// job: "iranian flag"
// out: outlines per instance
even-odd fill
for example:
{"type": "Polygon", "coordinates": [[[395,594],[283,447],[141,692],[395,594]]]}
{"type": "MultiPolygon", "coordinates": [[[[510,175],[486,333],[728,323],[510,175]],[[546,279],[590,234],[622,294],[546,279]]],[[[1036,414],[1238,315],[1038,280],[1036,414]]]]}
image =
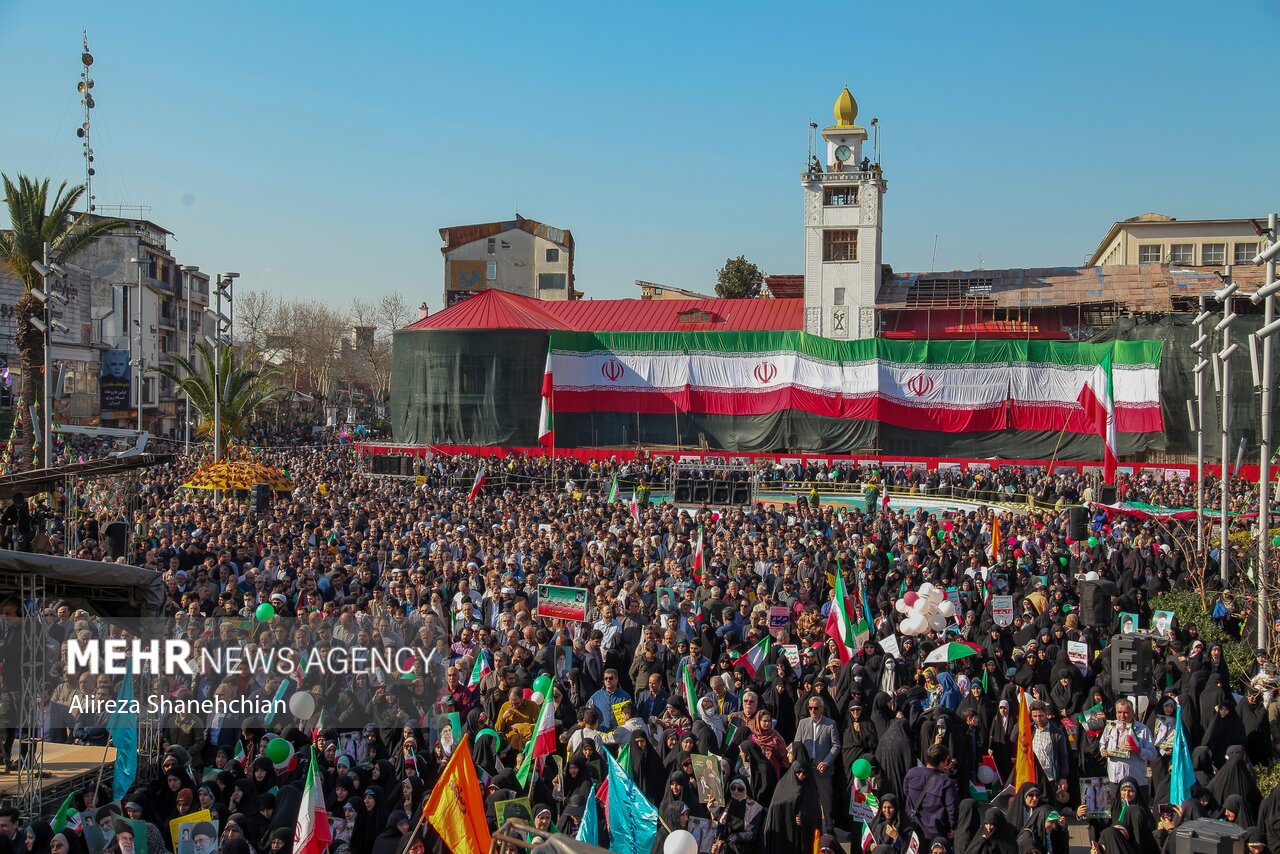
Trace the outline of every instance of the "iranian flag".
{"type": "Polygon", "coordinates": [[[705,562],[704,549],[704,538],[702,526],[699,526],[698,537],[692,565],[692,572],[695,582],[700,585],[702,582],[702,574],[705,562]]]}
{"type": "Polygon", "coordinates": [[[826,634],[836,640],[838,653],[842,664],[849,662],[860,643],[857,639],[857,630],[861,628],[865,631],[865,636],[869,636],[869,625],[865,621],[855,624],[849,611],[849,602],[841,568],[837,565],[835,596],[830,609],[825,629],[826,634]]]}
{"type": "Polygon", "coordinates": [[[549,696],[544,698],[533,732],[525,749],[521,764],[517,771],[517,778],[522,788],[527,786],[531,772],[536,764],[540,764],[542,758],[555,752],[556,743],[554,699],[549,696]]]}
{"type": "Polygon", "coordinates": [[[860,849],[863,854],[869,854],[876,846],[875,840],[869,828],[869,824],[863,822],[863,829],[860,840],[860,849]]]}
{"type": "Polygon", "coordinates": [[[695,683],[687,662],[681,664],[681,684],[684,697],[691,719],[696,721],[699,717],[697,707],[698,695],[695,683]]]}
{"type": "Polygon", "coordinates": [[[477,659],[473,667],[469,678],[466,687],[470,688],[479,685],[480,681],[487,675],[492,672],[492,668],[485,653],[482,651],[477,654],[477,659]]]}
{"type": "Polygon", "coordinates": [[[630,515],[638,527],[641,523],[641,513],[639,503],[634,492],[633,492],[628,504],[628,508],[630,515]]]}
{"type": "Polygon", "coordinates": [[[303,797],[298,812],[295,828],[293,854],[324,854],[332,840],[324,796],[316,776],[317,762],[316,752],[313,744],[311,751],[303,797]]]}
{"type": "Polygon", "coordinates": [[[481,490],[486,480],[486,467],[482,465],[477,472],[468,496],[468,501],[474,500],[481,490]]]}
{"type": "Polygon", "coordinates": [[[770,649],[770,638],[766,636],[733,662],[734,668],[741,667],[747,671],[749,677],[754,678],[763,666],[770,649]]]}
{"type": "Polygon", "coordinates": [[[1102,436],[1104,443],[1104,483],[1114,484],[1117,459],[1117,438],[1116,413],[1113,384],[1112,358],[1108,354],[1090,374],[1081,390],[1078,400],[1089,422],[1094,425],[1094,432],[1102,436]]]}
{"type": "Polygon", "coordinates": [[[554,386],[552,368],[552,353],[549,346],[544,372],[541,391],[541,405],[538,434],[538,442],[545,447],[552,447],[554,443],[554,432],[553,415],[551,406],[554,386]]]}
{"type": "Polygon", "coordinates": [[[618,492],[619,480],[617,475],[615,474],[612,479],[607,499],[608,504],[612,504],[616,502],[618,497],[618,492]]]}

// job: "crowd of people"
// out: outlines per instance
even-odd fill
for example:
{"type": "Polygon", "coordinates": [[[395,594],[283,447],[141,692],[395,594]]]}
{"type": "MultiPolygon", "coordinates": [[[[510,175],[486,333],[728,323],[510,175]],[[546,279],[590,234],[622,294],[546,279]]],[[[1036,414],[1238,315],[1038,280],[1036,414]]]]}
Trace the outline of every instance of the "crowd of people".
{"type": "MultiPolygon", "coordinates": [[[[703,854],[759,854],[781,850],[996,854],[1066,852],[1071,825],[1086,827],[1095,853],[1169,851],[1179,823],[1214,818],[1247,834],[1251,852],[1280,852],[1280,795],[1258,789],[1258,768],[1272,763],[1277,703],[1269,655],[1261,649],[1247,672],[1231,672],[1220,648],[1151,602],[1158,594],[1194,588],[1193,559],[1161,525],[1099,512],[1089,514],[1087,537],[1073,539],[1064,507],[1087,497],[1081,478],[1013,470],[966,476],[847,465],[759,469],[757,478],[797,498],[738,507],[677,505],[639,492],[640,484],[660,493],[670,474],[663,460],[577,462],[536,457],[427,459],[408,477],[377,477],[350,443],[261,449],[294,485],[259,513],[241,497],[183,490],[193,457],[138,473],[124,562],[156,570],[164,578],[164,634],[202,651],[410,650],[406,672],[345,674],[302,668],[285,687],[311,695],[310,714],[175,714],[156,718],[143,731],[160,762],[122,794],[90,786],[74,800],[83,825],[0,812],[0,848],[22,831],[31,854],[133,854],[144,837],[146,854],[276,854],[290,846],[311,758],[331,821],[334,854],[397,854],[443,847],[423,808],[451,754],[466,738],[492,828],[506,815],[525,816],[538,834],[575,833],[589,810],[598,812],[607,846],[607,818],[589,793],[608,776],[605,754],[626,759],[626,771],[659,814],[655,851],[679,828],[692,832],[703,854]],[[973,490],[1041,493],[1039,509],[933,511],[810,500],[815,482],[883,484],[902,491],[973,490]],[[1109,645],[1123,627],[1142,633],[1151,653],[1143,690],[1127,695],[1114,687],[1109,645]],[[554,717],[555,749],[522,784],[518,771],[546,703],[554,717]],[[546,584],[585,591],[585,620],[539,616],[546,584]],[[1174,727],[1179,719],[1196,777],[1187,793],[1173,791],[1174,727]],[[903,631],[927,596],[951,604],[924,632],[903,631]],[[270,744],[278,738],[290,746],[284,762],[270,744]]],[[[49,740],[104,745],[109,721],[82,701],[118,697],[121,678],[68,673],[64,641],[119,637],[136,629],[52,602],[45,605],[53,651],[40,736],[49,740]]],[[[137,691],[179,700],[280,697],[286,675],[265,671],[229,675],[207,670],[138,680],[137,691]]],[[[108,560],[101,532],[120,519],[120,506],[81,507],[77,556],[108,560]]],[[[1168,506],[1186,503],[1188,484],[1135,476],[1122,480],[1127,499],[1168,506]]],[[[1243,610],[1236,633],[1252,636],[1243,610]]],[[[52,541],[68,541],[55,519],[52,541]]]]}

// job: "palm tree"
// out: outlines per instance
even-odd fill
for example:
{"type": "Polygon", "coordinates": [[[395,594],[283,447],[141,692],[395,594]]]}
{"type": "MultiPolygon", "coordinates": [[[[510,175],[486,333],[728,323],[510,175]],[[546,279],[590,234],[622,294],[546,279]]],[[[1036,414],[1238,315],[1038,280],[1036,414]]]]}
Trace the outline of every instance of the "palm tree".
{"type": "Polygon", "coordinates": [[[174,383],[178,392],[188,395],[199,416],[196,433],[212,439],[214,433],[215,363],[222,388],[219,400],[221,427],[220,436],[222,447],[218,450],[225,450],[230,440],[244,435],[248,429],[250,417],[259,406],[284,394],[288,390],[274,383],[279,371],[273,368],[258,370],[245,367],[245,363],[258,361],[258,354],[251,354],[243,362],[232,347],[222,348],[218,354],[205,342],[195,344],[196,356],[190,359],[170,353],[177,368],[158,366],[154,370],[174,383]]]}
{"type": "MultiPolygon", "coordinates": [[[[24,294],[15,305],[16,331],[15,337],[21,373],[21,397],[27,406],[41,400],[44,368],[44,337],[30,321],[43,309],[31,291],[43,285],[31,262],[42,260],[45,243],[50,246],[50,262],[66,262],[106,233],[124,224],[123,220],[106,218],[90,221],[87,214],[74,215],[74,209],[86,190],[83,185],[70,186],[64,181],[50,197],[50,180],[39,181],[19,174],[16,184],[5,174],[3,180],[11,231],[0,231],[0,263],[23,284],[24,294]]],[[[47,458],[45,448],[36,455],[34,426],[30,418],[23,421],[22,438],[34,461],[47,458]]]]}

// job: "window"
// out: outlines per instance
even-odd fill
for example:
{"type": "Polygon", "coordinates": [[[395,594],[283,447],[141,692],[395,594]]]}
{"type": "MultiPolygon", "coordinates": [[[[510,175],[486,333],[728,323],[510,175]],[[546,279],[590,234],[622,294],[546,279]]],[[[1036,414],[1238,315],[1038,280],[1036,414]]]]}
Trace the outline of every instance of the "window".
{"type": "Polygon", "coordinates": [[[1222,243],[1212,243],[1202,245],[1202,264],[1206,265],[1215,264],[1224,264],[1226,255],[1226,245],[1222,243]]]}
{"type": "Polygon", "coordinates": [[[1139,263],[1160,263],[1163,258],[1163,254],[1162,247],[1158,243],[1139,246],[1139,263]]]}
{"type": "Polygon", "coordinates": [[[491,255],[496,254],[496,238],[488,238],[487,243],[487,254],[491,255]]]}
{"type": "Polygon", "coordinates": [[[560,259],[559,248],[547,248],[545,254],[545,260],[549,263],[557,263],[560,259]]]}
{"type": "Polygon", "coordinates": [[[1255,241],[1250,243],[1238,243],[1234,244],[1234,264],[1250,264],[1257,253],[1258,244],[1255,241]]]}
{"type": "Polygon", "coordinates": [[[490,261],[486,263],[486,279],[489,281],[495,281],[497,278],[497,261],[490,261]]]}
{"type": "Polygon", "coordinates": [[[857,261],[857,230],[826,230],[824,234],[823,261],[857,261]]]}
{"type": "Polygon", "coordinates": [[[563,273],[542,273],[538,275],[538,286],[540,290],[565,290],[567,283],[567,275],[563,273]]]}
{"type": "Polygon", "coordinates": [[[824,190],[824,206],[845,206],[857,204],[857,199],[856,188],[852,187],[829,187],[824,190]]]}
{"type": "Polygon", "coordinates": [[[1170,263],[1184,265],[1194,265],[1194,244],[1173,244],[1170,248],[1170,263]]]}
{"type": "Polygon", "coordinates": [[[834,289],[833,294],[833,299],[834,305],[839,306],[845,305],[845,288],[839,287],[834,289]]]}

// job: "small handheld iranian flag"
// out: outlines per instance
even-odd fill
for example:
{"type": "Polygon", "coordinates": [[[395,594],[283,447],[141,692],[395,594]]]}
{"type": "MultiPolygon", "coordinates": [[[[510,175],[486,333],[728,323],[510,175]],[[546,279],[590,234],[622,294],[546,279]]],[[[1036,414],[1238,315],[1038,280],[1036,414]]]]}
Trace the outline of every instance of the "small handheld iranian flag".
{"type": "Polygon", "coordinates": [[[842,570],[838,565],[836,574],[835,597],[831,605],[824,633],[836,640],[838,653],[842,664],[847,663],[852,657],[858,643],[855,625],[849,612],[849,605],[842,570]]]}
{"type": "Polygon", "coordinates": [[[1095,427],[1093,432],[1102,436],[1104,443],[1104,483],[1112,485],[1115,481],[1118,445],[1117,441],[1116,418],[1112,379],[1112,357],[1109,353],[1092,372],[1082,388],[1078,402],[1084,409],[1087,422],[1095,427]]]}
{"type": "Polygon", "coordinates": [[[486,480],[486,467],[481,466],[478,471],[473,482],[471,489],[468,496],[468,500],[474,500],[481,490],[486,480]]]}
{"type": "Polygon", "coordinates": [[[763,666],[770,649],[770,638],[766,636],[732,663],[735,668],[741,667],[747,671],[749,677],[754,678],[763,666]]]}
{"type": "Polygon", "coordinates": [[[702,526],[699,526],[698,538],[692,565],[692,573],[696,583],[701,584],[704,565],[704,538],[702,526]]]}
{"type": "Polygon", "coordinates": [[[860,849],[863,854],[867,854],[874,849],[876,845],[874,837],[871,832],[867,823],[864,823],[860,841],[860,849]]]}
{"type": "Polygon", "coordinates": [[[698,719],[697,703],[698,697],[696,686],[687,662],[681,665],[681,675],[683,691],[686,703],[689,709],[690,716],[693,721],[698,719]]]}
{"type": "Polygon", "coordinates": [[[638,526],[641,524],[641,515],[639,502],[637,500],[635,493],[633,492],[628,504],[629,512],[632,518],[638,526]]]}
{"type": "Polygon", "coordinates": [[[619,483],[618,476],[615,474],[612,479],[611,485],[609,491],[607,501],[610,505],[617,501],[618,495],[618,489],[619,483]]]}
{"type": "Polygon", "coordinates": [[[556,744],[554,699],[549,696],[544,698],[532,735],[525,749],[522,761],[517,771],[518,782],[523,787],[528,785],[529,778],[535,764],[543,757],[555,752],[556,744]]]}
{"type": "Polygon", "coordinates": [[[487,675],[492,672],[492,668],[489,663],[487,655],[482,651],[477,654],[477,659],[473,667],[469,678],[466,687],[470,688],[479,684],[482,679],[487,675]]]}
{"type": "Polygon", "coordinates": [[[541,391],[541,405],[538,434],[538,440],[541,445],[549,448],[554,445],[554,433],[553,416],[551,405],[553,390],[552,357],[549,345],[541,391]]]}
{"type": "Polygon", "coordinates": [[[323,854],[332,841],[325,800],[316,776],[317,763],[315,747],[312,745],[304,791],[295,826],[293,854],[323,854]]]}

